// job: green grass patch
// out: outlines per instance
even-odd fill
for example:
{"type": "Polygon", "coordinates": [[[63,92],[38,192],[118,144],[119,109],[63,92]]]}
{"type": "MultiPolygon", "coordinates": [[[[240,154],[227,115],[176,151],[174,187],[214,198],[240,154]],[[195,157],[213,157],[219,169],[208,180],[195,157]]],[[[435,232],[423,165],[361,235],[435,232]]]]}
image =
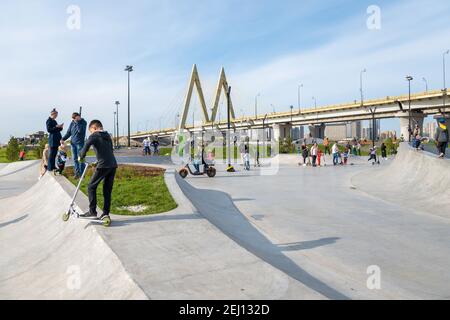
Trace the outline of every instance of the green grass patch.
{"type": "MultiPolygon", "coordinates": [[[[26,155],[25,160],[37,160],[39,159],[36,153],[35,149],[27,149],[26,151],[26,155]]],[[[0,148],[0,163],[10,163],[11,161],[7,159],[6,154],[6,148],[0,148]]]]}
{"type": "MultiPolygon", "coordinates": [[[[166,212],[175,209],[177,205],[171,195],[164,181],[164,174],[165,170],[153,167],[138,166],[120,165],[117,171],[113,191],[111,213],[119,215],[129,215],[135,216],[148,215],[166,212]],[[143,207],[142,211],[137,212],[126,208],[138,206],[143,207]]],[[[87,195],[87,186],[95,168],[89,168],[87,175],[82,183],[81,190],[87,195]]],[[[73,168],[67,168],[64,174],[75,186],[78,182],[78,180],[73,179],[73,168]]],[[[102,184],[97,189],[98,206],[102,209],[103,203],[102,184]]]]}

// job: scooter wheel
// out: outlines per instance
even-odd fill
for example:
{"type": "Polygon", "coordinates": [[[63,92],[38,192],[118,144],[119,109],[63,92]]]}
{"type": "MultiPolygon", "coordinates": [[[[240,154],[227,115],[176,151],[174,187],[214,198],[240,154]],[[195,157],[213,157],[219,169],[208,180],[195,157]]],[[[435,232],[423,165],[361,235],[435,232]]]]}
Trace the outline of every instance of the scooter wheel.
{"type": "Polygon", "coordinates": [[[187,177],[188,173],[187,169],[181,169],[179,172],[179,176],[180,174],[181,178],[185,179],[187,177]]]}
{"type": "Polygon", "coordinates": [[[212,167],[211,167],[207,169],[207,173],[208,177],[212,178],[216,176],[216,169],[212,167]]]}
{"type": "Polygon", "coordinates": [[[105,217],[102,221],[102,225],[105,227],[109,227],[111,224],[111,219],[109,217],[105,217]]]}
{"type": "Polygon", "coordinates": [[[62,217],[63,221],[66,222],[68,221],[70,217],[69,213],[64,213],[62,217]]]}

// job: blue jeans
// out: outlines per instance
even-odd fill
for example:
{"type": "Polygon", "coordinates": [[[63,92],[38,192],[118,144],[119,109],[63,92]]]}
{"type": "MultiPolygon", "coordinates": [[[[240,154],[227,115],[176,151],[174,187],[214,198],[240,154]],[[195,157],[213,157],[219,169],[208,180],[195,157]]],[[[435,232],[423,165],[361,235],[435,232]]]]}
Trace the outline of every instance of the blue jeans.
{"type": "Polygon", "coordinates": [[[339,163],[339,154],[337,153],[333,153],[333,164],[336,165],[339,163]]]}
{"type": "Polygon", "coordinates": [[[83,163],[79,164],[81,163],[78,161],[79,154],[82,149],[84,146],[84,144],[73,144],[71,145],[72,151],[72,155],[74,163],[75,173],[75,175],[81,177],[82,173],[83,173],[85,168],[85,164],[83,163]]]}

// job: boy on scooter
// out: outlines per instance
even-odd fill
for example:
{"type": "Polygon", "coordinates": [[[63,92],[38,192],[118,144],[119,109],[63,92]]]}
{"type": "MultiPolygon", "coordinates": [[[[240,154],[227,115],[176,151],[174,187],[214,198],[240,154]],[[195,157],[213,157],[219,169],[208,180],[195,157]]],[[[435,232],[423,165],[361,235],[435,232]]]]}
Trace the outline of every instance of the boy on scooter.
{"type": "Polygon", "coordinates": [[[80,162],[84,162],[85,157],[91,146],[93,146],[97,160],[97,166],[88,186],[89,208],[89,212],[80,216],[97,218],[97,187],[103,180],[103,192],[104,202],[103,213],[100,219],[104,219],[105,217],[109,217],[111,204],[111,198],[116,170],[117,168],[117,163],[113,151],[113,145],[111,137],[109,133],[103,130],[103,124],[98,120],[92,120],[89,125],[89,131],[91,134],[80,153],[80,162]]]}

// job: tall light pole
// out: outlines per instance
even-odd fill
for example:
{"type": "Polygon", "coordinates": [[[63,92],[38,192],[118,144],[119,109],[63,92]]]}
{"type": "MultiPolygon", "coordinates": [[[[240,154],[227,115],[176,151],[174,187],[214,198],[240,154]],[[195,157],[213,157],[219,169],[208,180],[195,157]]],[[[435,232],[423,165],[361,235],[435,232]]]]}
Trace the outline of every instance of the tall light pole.
{"type": "Polygon", "coordinates": [[[366,73],[366,69],[363,69],[360,73],[360,88],[361,102],[361,106],[365,105],[364,104],[364,100],[363,87],[363,73],[366,73]]]}
{"type": "Polygon", "coordinates": [[[231,145],[230,141],[231,129],[231,97],[230,99],[231,93],[231,86],[229,86],[227,92],[227,130],[228,128],[227,137],[227,155],[228,163],[227,172],[235,172],[235,170],[231,163],[231,145]]]}
{"type": "Polygon", "coordinates": [[[303,88],[303,84],[299,84],[301,85],[298,85],[298,105],[299,115],[301,112],[301,88],[303,88]]]}
{"type": "Polygon", "coordinates": [[[428,93],[428,82],[426,78],[424,77],[421,79],[424,81],[425,85],[425,90],[426,88],[425,92],[428,93]]]}
{"type": "Polygon", "coordinates": [[[177,129],[178,125],[178,120],[180,116],[180,115],[178,112],[175,117],[175,124],[174,128],[177,129]]]}
{"type": "Polygon", "coordinates": [[[317,107],[317,101],[315,96],[313,96],[312,99],[314,102],[314,108],[316,111],[317,107]]]}
{"type": "Polygon", "coordinates": [[[406,79],[408,82],[409,91],[408,96],[409,106],[408,111],[409,109],[409,125],[408,129],[409,135],[409,142],[411,142],[412,129],[412,125],[411,104],[411,82],[413,79],[413,77],[411,76],[407,76],[406,79]]]}
{"type": "Polygon", "coordinates": [[[276,112],[275,107],[272,103],[271,105],[273,113],[274,115],[276,112]]]}
{"type": "Polygon", "coordinates": [[[291,125],[293,121],[293,110],[294,106],[292,104],[290,107],[290,111],[291,125]]]}
{"type": "Polygon", "coordinates": [[[113,133],[114,131],[113,136],[113,141],[117,141],[117,138],[118,134],[116,128],[116,121],[117,113],[118,112],[114,111],[114,115],[113,128],[114,128],[113,133]]]}
{"type": "Polygon", "coordinates": [[[443,86],[444,84],[443,93],[443,115],[445,114],[446,102],[447,89],[446,86],[446,63],[445,56],[449,54],[450,52],[450,50],[447,50],[447,51],[443,53],[443,86]]]}
{"type": "Polygon", "coordinates": [[[260,93],[258,93],[255,97],[255,119],[259,118],[258,117],[258,110],[257,112],[258,104],[258,98],[260,95],[260,93]]]}
{"type": "Polygon", "coordinates": [[[131,130],[130,125],[131,127],[130,116],[130,73],[134,71],[133,68],[133,66],[127,65],[125,69],[125,70],[128,74],[128,148],[131,148],[131,130]]]}
{"type": "Polygon", "coordinates": [[[115,101],[116,109],[116,114],[117,112],[116,119],[116,134],[117,132],[116,147],[118,148],[120,143],[120,139],[119,124],[119,107],[120,103],[119,101],[115,101]]]}

